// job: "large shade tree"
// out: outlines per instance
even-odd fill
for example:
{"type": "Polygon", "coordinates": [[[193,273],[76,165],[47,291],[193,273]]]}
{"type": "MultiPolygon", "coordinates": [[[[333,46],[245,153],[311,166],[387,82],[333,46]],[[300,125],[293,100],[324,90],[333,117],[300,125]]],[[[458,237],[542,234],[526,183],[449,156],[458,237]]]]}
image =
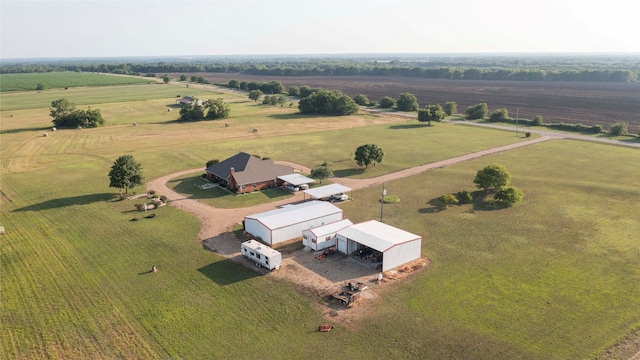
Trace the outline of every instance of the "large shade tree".
{"type": "Polygon", "coordinates": [[[355,152],[355,159],[358,166],[365,166],[365,170],[370,164],[374,165],[382,162],[384,155],[383,149],[374,144],[366,144],[358,147],[355,152]]]}
{"type": "Polygon", "coordinates": [[[124,155],[115,160],[108,175],[110,179],[110,187],[116,188],[120,189],[120,196],[122,199],[122,189],[124,189],[126,194],[128,193],[128,189],[142,184],[143,179],[142,172],[142,165],[134,159],[132,155],[124,155]]]}
{"type": "Polygon", "coordinates": [[[419,107],[417,99],[415,95],[410,93],[401,93],[396,103],[397,109],[401,111],[417,111],[419,107]]]}

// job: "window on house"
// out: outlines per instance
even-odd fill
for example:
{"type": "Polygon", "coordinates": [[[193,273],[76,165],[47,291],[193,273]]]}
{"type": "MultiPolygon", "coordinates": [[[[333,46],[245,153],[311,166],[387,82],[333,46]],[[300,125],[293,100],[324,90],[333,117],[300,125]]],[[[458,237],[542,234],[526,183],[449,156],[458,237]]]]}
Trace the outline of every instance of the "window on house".
{"type": "Polygon", "coordinates": [[[265,262],[268,266],[269,262],[268,258],[265,258],[265,262]]]}
{"type": "Polygon", "coordinates": [[[250,252],[251,257],[252,256],[255,256],[254,252],[250,252]]]}
{"type": "Polygon", "coordinates": [[[312,241],[312,243],[317,243],[317,239],[315,238],[313,238],[312,241]]]}
{"type": "Polygon", "coordinates": [[[261,255],[260,254],[256,254],[256,258],[259,259],[261,259],[261,255]]]}
{"type": "Polygon", "coordinates": [[[331,238],[331,236],[327,236],[325,239],[325,241],[329,241],[331,238]]]}
{"type": "Polygon", "coordinates": [[[256,187],[257,185],[257,183],[253,183],[253,187],[256,187]]]}

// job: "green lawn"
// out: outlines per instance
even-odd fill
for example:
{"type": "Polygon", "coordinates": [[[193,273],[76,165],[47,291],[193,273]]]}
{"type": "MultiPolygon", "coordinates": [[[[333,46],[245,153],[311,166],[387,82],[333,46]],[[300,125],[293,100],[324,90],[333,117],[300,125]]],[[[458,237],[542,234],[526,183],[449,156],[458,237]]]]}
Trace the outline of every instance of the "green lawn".
{"type": "MultiPolygon", "coordinates": [[[[110,115],[104,128],[41,133],[51,124],[44,106],[10,112],[3,107],[30,103],[30,92],[3,100],[0,146],[1,196],[0,223],[8,231],[0,240],[0,323],[0,358],[141,358],[309,358],[408,358],[560,359],[593,357],[640,325],[640,263],[638,186],[640,153],[635,149],[572,141],[552,141],[489,156],[385,184],[388,194],[401,200],[384,206],[384,221],[423,236],[423,254],[432,261],[429,269],[383,292],[368,316],[326,334],[316,332],[318,324],[328,321],[316,298],[284,281],[264,277],[202,248],[197,238],[200,225],[196,217],[167,206],[153,211],[158,217],[149,220],[134,210],[134,201],[116,201],[118,190],[109,188],[107,173],[116,156],[131,154],[142,163],[147,179],[201,166],[211,158],[225,159],[239,150],[314,167],[327,160],[341,176],[372,176],[516,141],[513,133],[442,124],[427,128],[410,121],[388,120],[362,115],[347,117],[297,117],[294,109],[261,106],[236,95],[220,95],[231,101],[235,116],[222,122],[174,123],[164,104],[174,97],[156,88],[183,93],[177,85],[127,86],[140,91],[138,102],[111,92],[111,88],[95,88],[95,98],[114,99],[97,106],[110,115]],[[525,192],[524,203],[510,209],[490,210],[469,204],[440,210],[432,200],[445,193],[473,189],[474,172],[492,162],[502,163],[511,171],[513,184],[525,192]],[[384,163],[363,173],[354,169],[350,154],[360,142],[381,144],[386,154],[384,163]],[[128,112],[138,113],[138,126],[132,126],[128,112]],[[160,269],[157,274],[146,273],[154,264],[160,269]]],[[[185,194],[222,207],[268,201],[287,194],[253,194],[245,197],[213,196],[194,187],[198,173],[171,180],[170,185],[185,194]]],[[[379,188],[354,191],[354,200],[340,205],[353,222],[380,218],[379,188]]],[[[87,95],[85,104],[97,104],[87,95]]]]}

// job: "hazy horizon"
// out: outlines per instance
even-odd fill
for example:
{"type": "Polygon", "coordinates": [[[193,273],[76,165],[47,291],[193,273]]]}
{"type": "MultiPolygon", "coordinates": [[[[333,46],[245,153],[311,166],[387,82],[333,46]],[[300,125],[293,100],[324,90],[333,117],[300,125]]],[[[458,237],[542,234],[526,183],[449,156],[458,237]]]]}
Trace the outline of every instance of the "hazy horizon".
{"type": "Polygon", "coordinates": [[[497,0],[427,0],[423,1],[359,0],[294,1],[282,0],[136,1],[57,1],[53,0],[29,1],[0,0],[0,59],[137,58],[284,56],[407,55],[467,55],[490,54],[498,55],[563,54],[640,54],[640,24],[635,17],[640,11],[640,2],[613,0],[605,2],[566,0],[511,1],[497,0]]]}

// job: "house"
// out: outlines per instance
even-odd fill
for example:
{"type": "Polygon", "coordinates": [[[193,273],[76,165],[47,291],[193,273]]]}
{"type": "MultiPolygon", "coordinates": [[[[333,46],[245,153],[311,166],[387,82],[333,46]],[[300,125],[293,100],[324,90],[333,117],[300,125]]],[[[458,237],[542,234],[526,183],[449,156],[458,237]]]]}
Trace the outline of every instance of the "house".
{"type": "Polygon", "coordinates": [[[242,243],[241,246],[241,251],[242,255],[255,262],[259,267],[265,267],[270,270],[279,269],[281,265],[282,259],[281,253],[271,248],[252,239],[242,243]]]}
{"type": "Polygon", "coordinates": [[[382,271],[386,271],[405,264],[421,257],[421,243],[422,237],[374,220],[371,220],[366,222],[355,224],[338,231],[336,234],[338,251],[348,255],[372,256],[376,261],[381,263],[382,271]]]}
{"type": "Polygon", "coordinates": [[[280,176],[294,173],[294,169],[289,166],[275,164],[272,160],[264,160],[258,157],[242,152],[213,165],[206,169],[207,178],[218,183],[232,191],[242,193],[271,188],[277,187],[277,177],[280,176]]]}
{"type": "MultiPolygon", "coordinates": [[[[185,96],[178,100],[178,104],[181,105],[189,104],[194,105],[196,104],[196,99],[193,97],[189,96],[185,96]]],[[[200,99],[197,100],[197,105],[202,106],[204,102],[204,100],[200,99]]]]}
{"type": "Polygon", "coordinates": [[[304,230],[341,220],[343,216],[343,210],[330,203],[321,201],[310,201],[298,204],[286,205],[275,210],[270,211],[247,216],[244,219],[244,230],[258,239],[271,246],[301,237],[304,230]]]}
{"type": "Polygon", "coordinates": [[[336,233],[344,228],[354,224],[348,219],[343,219],[338,221],[315,227],[309,229],[303,230],[303,245],[308,247],[315,251],[317,251],[336,246],[336,233]]]}

